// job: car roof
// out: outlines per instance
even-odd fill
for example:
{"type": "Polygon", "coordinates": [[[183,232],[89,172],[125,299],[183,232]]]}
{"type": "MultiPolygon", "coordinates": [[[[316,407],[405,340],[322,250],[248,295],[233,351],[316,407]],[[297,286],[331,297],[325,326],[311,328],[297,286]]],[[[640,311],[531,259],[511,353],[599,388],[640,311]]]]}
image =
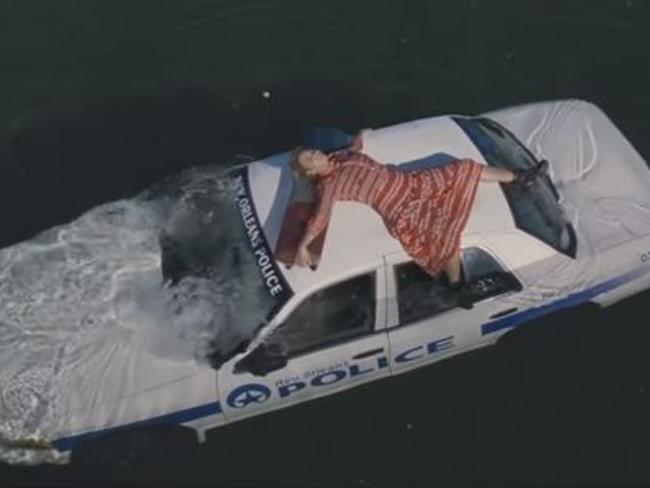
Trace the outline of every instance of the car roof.
{"type": "MultiPolygon", "coordinates": [[[[406,256],[399,242],[390,235],[378,214],[368,206],[354,202],[337,202],[334,207],[326,235],[320,263],[316,271],[294,266],[290,269],[278,262],[279,267],[295,293],[299,294],[339,280],[375,266],[384,256],[399,254],[406,256]]],[[[398,165],[439,154],[460,158],[470,158],[486,165],[483,156],[451,116],[437,116],[372,130],[365,136],[363,152],[381,163],[398,165]]],[[[285,212],[289,204],[294,181],[289,163],[289,150],[249,164],[248,176],[252,199],[269,245],[275,248],[285,212]]],[[[502,190],[498,184],[479,185],[471,214],[461,237],[463,243],[480,241],[491,235],[499,235],[516,230],[513,218],[502,190]]]]}

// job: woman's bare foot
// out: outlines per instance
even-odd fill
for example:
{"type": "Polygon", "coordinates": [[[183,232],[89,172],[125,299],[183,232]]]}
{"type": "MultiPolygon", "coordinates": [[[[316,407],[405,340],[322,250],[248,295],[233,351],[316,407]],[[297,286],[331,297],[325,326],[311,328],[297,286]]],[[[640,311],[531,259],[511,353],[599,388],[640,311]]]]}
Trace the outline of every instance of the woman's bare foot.
{"type": "Polygon", "coordinates": [[[542,160],[533,167],[529,168],[514,170],[515,178],[509,184],[522,189],[528,189],[536,179],[542,175],[547,173],[549,164],[547,160],[542,160]]]}

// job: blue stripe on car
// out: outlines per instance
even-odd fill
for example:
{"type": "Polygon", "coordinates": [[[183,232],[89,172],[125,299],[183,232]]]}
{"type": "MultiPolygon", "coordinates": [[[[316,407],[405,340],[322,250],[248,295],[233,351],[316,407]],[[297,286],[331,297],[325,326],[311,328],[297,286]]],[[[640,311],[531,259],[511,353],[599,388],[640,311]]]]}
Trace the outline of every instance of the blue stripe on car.
{"type": "MultiPolygon", "coordinates": [[[[628,283],[650,272],[650,266],[643,266],[583,291],[571,294],[564,298],[539,307],[532,308],[518,314],[509,316],[483,324],[481,328],[482,335],[487,335],[508,328],[513,328],[541,316],[586,302],[601,294],[628,283]]],[[[106,434],[132,428],[164,424],[180,424],[212,415],[222,414],[222,409],[219,401],[127,424],[65,437],[55,440],[52,444],[54,448],[60,451],[69,451],[79,444],[106,434]]]]}
{"type": "Polygon", "coordinates": [[[547,304],[539,307],[532,308],[518,314],[505,317],[501,319],[486,323],[481,326],[481,331],[482,335],[487,335],[508,328],[513,328],[538,317],[553,312],[568,308],[588,301],[601,294],[637,279],[650,271],[650,267],[644,266],[617,277],[608,280],[600,284],[586,290],[568,295],[567,297],[547,304]]]}
{"type": "Polygon", "coordinates": [[[139,421],[128,424],[117,426],[95,431],[88,432],[58,439],[52,442],[53,447],[59,451],[69,451],[79,444],[109,433],[139,427],[166,424],[179,424],[205,417],[222,413],[222,408],[218,401],[207,404],[139,421]]]}

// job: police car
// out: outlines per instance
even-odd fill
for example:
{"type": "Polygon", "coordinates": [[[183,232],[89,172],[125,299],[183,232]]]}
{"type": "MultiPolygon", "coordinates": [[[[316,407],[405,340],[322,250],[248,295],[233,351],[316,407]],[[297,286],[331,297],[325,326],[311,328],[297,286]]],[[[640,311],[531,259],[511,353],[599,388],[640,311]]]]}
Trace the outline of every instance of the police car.
{"type": "MultiPolygon", "coordinates": [[[[650,173],[644,160],[603,112],[592,104],[574,99],[514,107],[474,117],[455,115],[433,117],[372,130],[365,135],[363,151],[378,161],[401,166],[404,171],[444,164],[456,158],[471,158],[484,164],[512,169],[530,167],[543,158],[549,161],[549,173],[524,192],[494,183],[479,185],[471,215],[462,237],[462,262],[474,308],[458,308],[456,297],[443,277],[434,279],[422,272],[388,233],[379,216],[369,207],[353,202],[337,202],[327,229],[311,250],[319,259],[314,269],[291,266],[292,254],[314,200],[310,188],[292,174],[287,151],[230,170],[239,228],[248,245],[242,260],[253,264],[246,271],[265,308],[267,322],[243,349],[215,368],[195,366],[122,396],[99,417],[74,423],[52,443],[62,452],[89,438],[118,429],[156,423],[177,423],[196,429],[201,440],[208,429],[411,370],[491,343],[531,319],[585,303],[605,306],[650,286],[650,173]]],[[[164,376],[176,366],[170,362],[150,373],[164,376]]]]}

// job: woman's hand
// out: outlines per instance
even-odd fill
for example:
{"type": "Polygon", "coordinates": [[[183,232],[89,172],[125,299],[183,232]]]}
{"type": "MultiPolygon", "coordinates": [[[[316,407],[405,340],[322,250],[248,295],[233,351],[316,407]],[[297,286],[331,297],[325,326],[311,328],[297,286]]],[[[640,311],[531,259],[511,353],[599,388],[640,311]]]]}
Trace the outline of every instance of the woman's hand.
{"type": "Polygon", "coordinates": [[[362,139],[362,140],[374,129],[368,128],[363,128],[359,131],[359,135],[362,139]]]}
{"type": "Polygon", "coordinates": [[[297,251],[294,262],[295,264],[302,267],[307,266],[313,266],[314,264],[306,245],[300,245],[297,251]]]}
{"type": "Polygon", "coordinates": [[[362,128],[364,129],[359,130],[349,145],[349,149],[353,151],[362,151],[364,146],[365,139],[368,134],[373,129],[366,128],[362,128]]]}

